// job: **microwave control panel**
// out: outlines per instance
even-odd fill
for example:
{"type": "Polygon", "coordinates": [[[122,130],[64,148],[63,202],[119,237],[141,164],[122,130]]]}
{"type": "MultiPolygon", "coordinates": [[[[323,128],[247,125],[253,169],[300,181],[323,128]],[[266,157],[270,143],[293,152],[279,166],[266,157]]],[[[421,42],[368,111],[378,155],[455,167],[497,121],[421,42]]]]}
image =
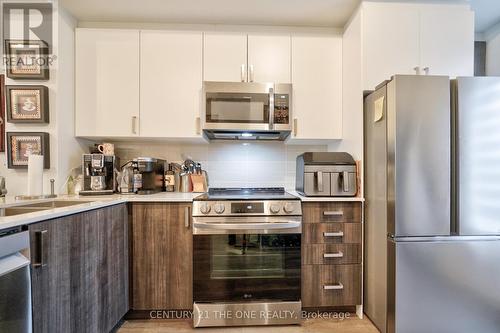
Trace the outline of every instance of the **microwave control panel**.
{"type": "Polygon", "coordinates": [[[274,99],[274,123],[277,124],[289,124],[289,95],[287,94],[275,94],[274,99]]]}

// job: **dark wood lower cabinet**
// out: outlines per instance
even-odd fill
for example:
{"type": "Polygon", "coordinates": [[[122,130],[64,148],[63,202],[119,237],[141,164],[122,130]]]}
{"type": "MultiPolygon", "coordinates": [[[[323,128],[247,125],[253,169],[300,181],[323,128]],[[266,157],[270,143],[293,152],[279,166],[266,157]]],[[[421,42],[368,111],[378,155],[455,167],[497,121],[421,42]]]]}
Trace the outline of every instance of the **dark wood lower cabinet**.
{"type": "Polygon", "coordinates": [[[33,329],[35,333],[45,332],[109,332],[121,319],[129,309],[128,290],[128,236],[127,209],[125,204],[112,206],[29,225],[31,243],[32,273],[33,329]]]}
{"type": "Polygon", "coordinates": [[[302,261],[302,307],[311,309],[328,308],[350,307],[362,304],[361,294],[362,252],[362,204],[358,202],[304,202],[303,206],[302,261]]]}
{"type": "Polygon", "coordinates": [[[190,203],[133,203],[132,208],[131,231],[131,261],[132,277],[131,306],[132,310],[169,309],[191,309],[193,304],[192,293],[192,237],[190,203]]]}

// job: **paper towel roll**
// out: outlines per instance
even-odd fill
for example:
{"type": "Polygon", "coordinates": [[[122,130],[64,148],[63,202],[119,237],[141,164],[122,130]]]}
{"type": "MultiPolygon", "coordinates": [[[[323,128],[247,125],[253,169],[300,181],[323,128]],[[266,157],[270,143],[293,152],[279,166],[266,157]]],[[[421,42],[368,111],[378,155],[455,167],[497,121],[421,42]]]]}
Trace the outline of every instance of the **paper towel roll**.
{"type": "Polygon", "coordinates": [[[28,157],[28,195],[32,196],[37,195],[43,195],[43,177],[44,157],[41,155],[36,155],[30,154],[28,157]]]}

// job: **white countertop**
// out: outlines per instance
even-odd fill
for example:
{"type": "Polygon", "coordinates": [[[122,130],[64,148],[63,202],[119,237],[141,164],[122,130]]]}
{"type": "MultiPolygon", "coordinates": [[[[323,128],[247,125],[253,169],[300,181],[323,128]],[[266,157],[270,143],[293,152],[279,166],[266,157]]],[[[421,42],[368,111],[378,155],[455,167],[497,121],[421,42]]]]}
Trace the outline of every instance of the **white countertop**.
{"type": "MultiPolygon", "coordinates": [[[[15,197],[9,196],[0,199],[0,210],[14,207],[53,201],[81,201],[81,203],[70,206],[46,209],[40,211],[8,216],[0,216],[0,230],[56,218],[86,211],[127,202],[192,202],[195,197],[202,193],[161,192],[149,195],[123,195],[117,194],[113,195],[93,196],[71,196],[67,195],[59,196],[54,199],[28,200],[15,200],[15,197]]],[[[298,197],[305,202],[343,202],[364,201],[364,198],[352,197],[306,197],[302,196],[295,191],[288,191],[289,193],[298,197]]]]}

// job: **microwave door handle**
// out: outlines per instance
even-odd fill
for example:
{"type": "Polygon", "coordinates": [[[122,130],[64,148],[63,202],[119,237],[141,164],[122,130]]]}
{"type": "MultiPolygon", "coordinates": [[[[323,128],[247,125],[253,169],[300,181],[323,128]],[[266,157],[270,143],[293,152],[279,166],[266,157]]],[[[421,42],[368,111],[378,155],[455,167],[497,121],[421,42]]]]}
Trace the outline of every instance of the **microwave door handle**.
{"type": "Polygon", "coordinates": [[[320,171],[319,171],[315,174],[317,174],[317,184],[318,192],[322,192],[324,191],[323,184],[323,173],[320,171]]]}
{"type": "Polygon", "coordinates": [[[348,192],[349,190],[349,173],[347,171],[343,171],[342,176],[343,190],[344,192],[348,192]]]}
{"type": "Polygon", "coordinates": [[[274,90],[271,86],[271,88],[269,88],[269,130],[273,130],[274,128],[274,106],[275,102],[274,97],[274,90]]]}

